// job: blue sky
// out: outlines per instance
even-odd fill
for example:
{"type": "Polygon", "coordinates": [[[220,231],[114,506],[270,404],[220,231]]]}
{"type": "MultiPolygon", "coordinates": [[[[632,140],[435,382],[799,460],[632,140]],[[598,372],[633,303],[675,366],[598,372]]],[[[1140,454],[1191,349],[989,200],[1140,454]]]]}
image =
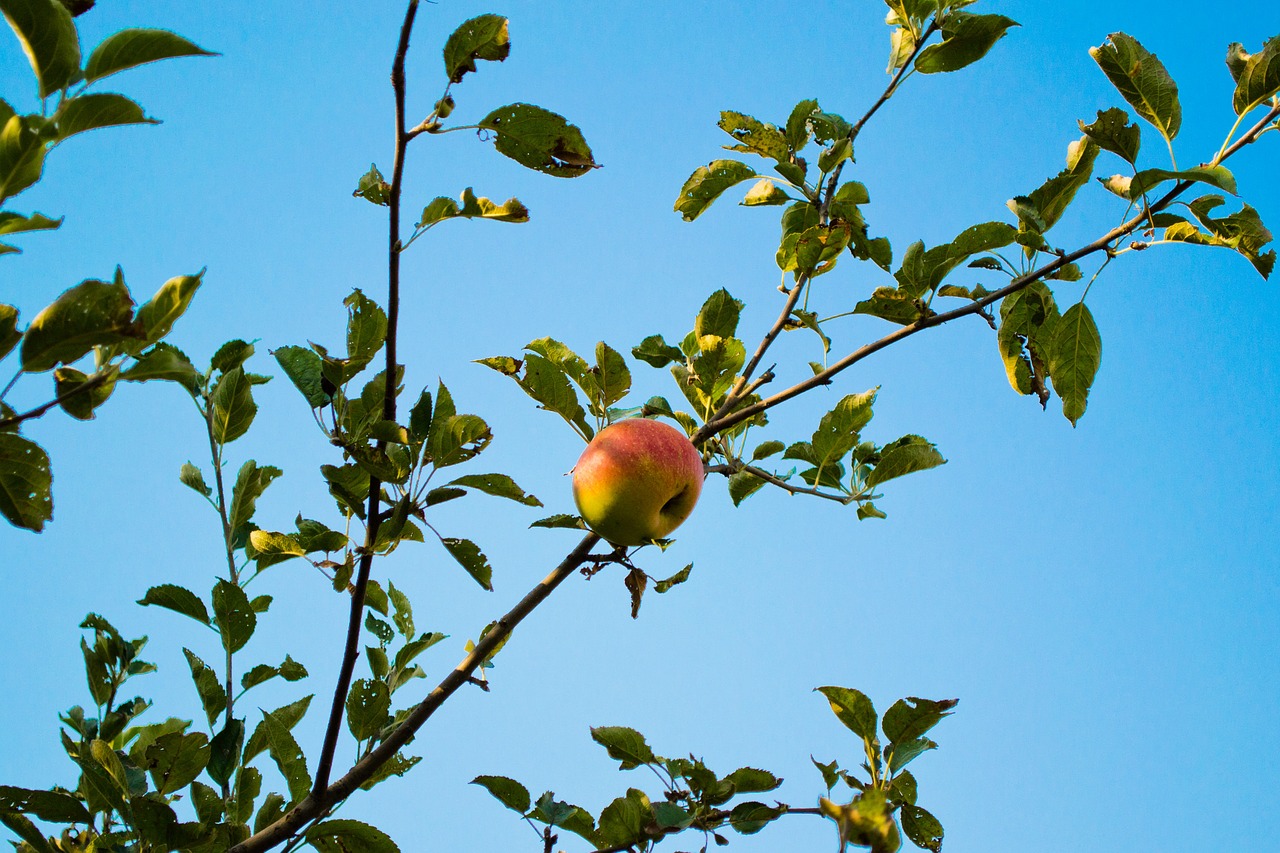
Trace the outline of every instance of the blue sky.
{"type": "MultiPolygon", "coordinates": [[[[588,736],[589,725],[633,725],[664,755],[698,754],[723,773],[749,763],[787,777],[778,799],[811,806],[822,786],[808,756],[855,767],[861,750],[811,688],[829,683],[863,689],[882,711],[902,695],[961,699],[956,714],[934,730],[941,749],[916,760],[922,803],[944,822],[948,851],[1262,849],[1280,830],[1274,807],[1280,587],[1274,538],[1280,471],[1280,295],[1234,252],[1165,246],[1117,259],[1088,295],[1103,338],[1103,365],[1078,428],[1009,389],[991,332],[980,320],[935,330],[893,347],[773,414],[765,437],[801,440],[842,394],[881,387],[870,436],[881,443],[917,431],[936,443],[950,464],[887,485],[883,521],[858,522],[850,509],[764,490],[735,510],[715,479],[672,549],[640,561],[656,577],[695,563],[690,583],[647,601],[633,623],[619,576],[571,580],[519,630],[497,661],[493,692],[459,694],[412,744],[423,764],[342,809],[388,830],[405,850],[540,849],[526,826],[468,781],[478,774],[504,774],[593,809],[654,779],[623,773],[588,736]]],[[[459,120],[517,100],[543,105],[579,124],[604,168],[572,182],[526,172],[465,133],[419,140],[410,151],[405,209],[468,187],[498,200],[517,195],[533,212],[530,224],[447,222],[406,255],[401,353],[411,391],[444,379],[462,409],[484,415],[497,437],[478,469],[507,471],[555,512],[572,511],[567,477],[581,440],[498,375],[470,362],[550,334],[585,352],[602,338],[623,352],[654,332],[678,339],[709,292],[723,286],[748,303],[740,331],[752,344],[778,311],[775,212],[720,204],[691,225],[670,210],[682,182],[729,140],[714,125],[721,108],[780,123],[803,97],[853,119],[883,90],[887,37],[881,3],[512,3],[423,5],[409,65],[410,114],[426,115],[443,85],[439,47],[458,22],[490,10],[511,17],[512,54],[456,87],[459,120]]],[[[172,340],[201,361],[227,338],[259,339],[256,370],[278,373],[266,350],[310,340],[339,343],[351,287],[384,298],[384,216],[350,194],[371,160],[390,170],[390,64],[401,4],[174,4],[108,1],[80,20],[86,47],[125,25],[172,27],[222,57],[161,63],[108,80],[165,123],[82,136],[51,156],[44,180],[12,206],[68,217],[60,232],[26,236],[23,256],[1,258],[0,298],[31,316],[66,287],[122,266],[135,294],[148,295],[168,277],[207,268],[206,283],[172,340]]],[[[42,537],[0,528],[10,587],[0,607],[8,701],[0,705],[0,783],[37,787],[74,782],[57,740],[55,712],[86,701],[75,626],[86,611],[103,612],[129,636],[147,634],[160,672],[136,683],[164,715],[199,713],[180,647],[213,657],[213,641],[173,614],[133,604],[154,583],[207,589],[219,568],[216,519],[176,478],[182,461],[203,461],[201,425],[176,387],[123,387],[88,425],[54,413],[27,429],[54,457],[56,520],[42,537]]],[[[1009,218],[1003,203],[1060,170],[1077,122],[1121,101],[1086,53],[1113,31],[1129,32],[1158,54],[1179,83],[1185,128],[1175,144],[1181,165],[1209,159],[1234,119],[1223,53],[1232,40],[1252,51],[1280,30],[1280,8],[1255,1],[1209,16],[1201,3],[1168,2],[1156,18],[1127,4],[982,1],[974,11],[1001,12],[1021,22],[982,63],[951,75],[916,76],[861,134],[851,175],[868,186],[870,227],[901,251],[914,239],[942,243],[971,223],[1009,218]]],[[[494,562],[496,593],[484,593],[436,546],[405,547],[378,569],[412,594],[419,627],[452,635],[424,657],[423,693],[461,657],[461,646],[541,578],[576,541],[570,532],[524,529],[544,512],[477,497],[438,508],[442,532],[474,538],[494,562]]],[[[245,655],[274,663],[287,651],[309,668],[317,703],[298,731],[313,764],[345,624],[345,602],[296,560],[254,582],[277,601],[245,655]]],[[[296,514],[334,518],[316,466],[336,460],[294,390],[281,378],[260,389],[258,422],[231,454],[285,469],[260,506],[259,523],[285,529],[296,514]]],[[[1230,161],[1242,193],[1275,228],[1280,219],[1280,137],[1272,135],[1230,161]]],[[[1094,185],[1052,233],[1067,248],[1087,243],[1120,218],[1118,201],[1094,185]]],[[[827,821],[794,816],[731,849],[826,849],[835,834],[827,821]]],[[[885,281],[871,268],[846,262],[817,289],[834,314],[885,281]]],[[[0,39],[0,93],[21,109],[34,107],[29,71],[14,41],[0,39]]],[[[776,348],[781,378],[804,376],[816,339],[788,334],[776,348]]],[[[861,317],[830,329],[840,354],[888,331],[884,322],[861,317]]],[[[669,375],[637,364],[634,398],[675,393],[669,375]]],[[[1159,137],[1144,125],[1145,165],[1168,165],[1159,137]]],[[[10,399],[35,404],[48,393],[40,379],[23,381],[10,399]]],[[[272,709],[297,692],[268,687],[257,700],[272,709]]],[[[1059,302],[1074,303],[1081,285],[1061,284],[1059,302]]],[[[1123,165],[1103,154],[1100,175],[1123,165]]]]}

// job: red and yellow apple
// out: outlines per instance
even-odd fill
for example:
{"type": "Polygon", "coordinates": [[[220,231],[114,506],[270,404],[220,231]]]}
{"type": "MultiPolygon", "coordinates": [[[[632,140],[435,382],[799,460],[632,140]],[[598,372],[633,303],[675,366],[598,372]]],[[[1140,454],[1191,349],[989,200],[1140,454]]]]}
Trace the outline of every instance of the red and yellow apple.
{"type": "Polygon", "coordinates": [[[633,418],[612,423],[595,435],[578,461],[573,471],[573,494],[580,514],[590,529],[615,545],[639,545],[667,536],[689,517],[699,497],[704,477],[703,463],[700,454],[682,432],[666,423],[642,418],[633,418]]]}

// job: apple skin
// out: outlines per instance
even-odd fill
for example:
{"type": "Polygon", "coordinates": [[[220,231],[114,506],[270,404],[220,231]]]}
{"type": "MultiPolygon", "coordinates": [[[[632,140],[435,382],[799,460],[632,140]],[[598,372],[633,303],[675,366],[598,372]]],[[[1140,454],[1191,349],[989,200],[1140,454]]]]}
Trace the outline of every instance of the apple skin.
{"type": "Polygon", "coordinates": [[[615,545],[635,546],[667,536],[689,517],[699,497],[704,479],[704,468],[700,454],[682,432],[666,423],[642,418],[632,418],[611,424],[595,435],[576,464],[573,474],[573,494],[580,514],[590,529],[615,545]]]}

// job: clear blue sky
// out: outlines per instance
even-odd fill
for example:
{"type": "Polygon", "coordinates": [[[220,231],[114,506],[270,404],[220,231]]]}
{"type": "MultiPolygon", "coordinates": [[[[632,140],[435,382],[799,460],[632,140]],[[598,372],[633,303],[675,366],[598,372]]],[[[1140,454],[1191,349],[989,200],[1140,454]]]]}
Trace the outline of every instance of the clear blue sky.
{"type": "MultiPolygon", "coordinates": [[[[803,439],[841,394],[882,386],[870,436],[882,442],[916,431],[936,442],[950,464],[886,486],[887,521],[858,522],[849,508],[762,491],[736,510],[714,479],[674,549],[641,562],[658,577],[695,563],[689,584],[648,599],[633,623],[619,577],[571,580],[519,630],[497,661],[493,693],[465,692],[449,703],[411,747],[426,759],[410,775],[353,800],[342,813],[379,823],[407,850],[540,850],[527,827],[468,781],[478,774],[505,774],[593,809],[654,778],[622,773],[587,736],[590,725],[633,725],[663,754],[697,753],[722,772],[750,763],[787,777],[778,799],[811,806],[822,788],[808,755],[856,766],[860,750],[812,688],[830,683],[861,688],[883,709],[903,694],[962,700],[935,734],[942,748],[916,761],[922,803],[945,823],[949,852],[1263,849],[1280,833],[1274,799],[1280,674],[1280,559],[1274,546],[1280,483],[1280,294],[1228,250],[1162,247],[1116,261],[1088,296],[1103,337],[1103,365],[1079,428],[1009,390],[990,330],[980,321],[939,329],[892,348],[773,415],[768,437],[803,439]]],[[[679,338],[708,293],[723,286],[748,303],[742,334],[758,337],[778,310],[775,212],[720,205],[691,225],[670,210],[683,179],[719,154],[718,110],[737,109],[777,123],[804,97],[852,119],[883,89],[887,34],[881,3],[442,3],[422,7],[409,66],[411,114],[425,115],[442,86],[439,47],[459,21],[488,10],[510,15],[513,53],[457,88],[458,118],[478,117],[499,104],[529,100],[578,123],[605,169],[571,182],[525,172],[464,133],[413,145],[405,207],[470,187],[499,200],[516,194],[534,213],[531,224],[447,223],[406,255],[402,353],[411,390],[444,378],[462,409],[486,416],[497,437],[480,470],[506,470],[556,512],[572,511],[567,478],[581,441],[498,375],[470,362],[550,334],[585,352],[602,338],[624,352],[653,332],[679,338]]],[[[229,338],[259,339],[258,371],[278,373],[266,350],[287,344],[340,341],[350,288],[384,298],[383,212],[350,196],[371,160],[389,171],[391,99],[387,76],[402,4],[104,2],[81,21],[86,47],[125,25],[172,27],[222,57],[161,63],[108,80],[165,123],[79,137],[50,157],[44,181],[12,206],[68,217],[60,233],[23,237],[24,255],[0,259],[0,297],[31,315],[67,287],[120,266],[143,296],[169,277],[207,267],[206,284],[172,340],[200,360],[229,338]]],[[[55,712],[86,701],[75,626],[86,611],[103,612],[129,636],[148,634],[160,673],[135,682],[163,713],[199,714],[180,646],[213,658],[213,639],[176,615],[134,605],[149,585],[170,581],[206,591],[219,567],[217,527],[206,506],[176,481],[182,461],[203,461],[200,422],[176,387],[123,387],[88,425],[54,413],[27,430],[54,456],[56,520],[42,537],[0,527],[8,590],[0,606],[6,701],[0,704],[0,783],[36,787],[75,782],[57,741],[55,712]]],[[[915,76],[860,137],[852,175],[869,187],[871,231],[891,237],[897,256],[917,237],[935,245],[975,222],[1008,218],[1004,202],[1058,172],[1079,120],[1120,101],[1086,52],[1117,29],[1138,36],[1179,80],[1186,127],[1175,144],[1183,166],[1209,159],[1234,119],[1223,53],[1232,40],[1254,50],[1280,30],[1276,5],[1249,1],[1218,14],[1180,0],[1149,16],[1130,3],[985,0],[977,8],[1021,21],[984,62],[953,75],[915,76]]],[[[569,532],[524,530],[540,511],[476,497],[439,508],[441,531],[475,538],[494,562],[496,593],[482,593],[437,546],[407,547],[378,569],[413,595],[419,627],[452,635],[424,658],[423,692],[460,659],[462,644],[543,576],[576,540],[569,532]]],[[[277,602],[246,654],[276,663],[287,650],[311,670],[316,703],[298,733],[313,763],[345,623],[345,601],[296,560],[255,582],[277,602]]],[[[295,514],[334,518],[316,467],[335,458],[283,377],[260,389],[258,423],[232,454],[286,470],[259,506],[262,524],[287,529],[295,514]]],[[[1280,228],[1280,135],[1230,161],[1244,196],[1280,228]]],[[[730,849],[830,849],[835,835],[828,821],[795,816],[730,849]]],[[[1115,200],[1095,185],[1053,233],[1068,248],[1093,239],[1121,215],[1115,200]]],[[[15,41],[0,35],[0,93],[21,109],[34,107],[29,72],[15,41]]],[[[818,288],[834,314],[884,281],[848,262],[818,288]]],[[[836,352],[847,352],[888,328],[862,317],[832,329],[836,352]]],[[[780,373],[803,376],[815,339],[789,335],[779,348],[780,373]]],[[[675,392],[666,373],[636,365],[636,399],[675,392]]],[[[1146,164],[1168,165],[1157,136],[1146,127],[1146,164]]],[[[48,389],[28,379],[11,399],[39,403],[48,389]]],[[[256,701],[271,709],[294,694],[271,686],[256,701]]],[[[1060,302],[1073,302],[1080,285],[1061,285],[1060,302]]],[[[1122,165],[1103,154],[1102,175],[1122,165]]]]}

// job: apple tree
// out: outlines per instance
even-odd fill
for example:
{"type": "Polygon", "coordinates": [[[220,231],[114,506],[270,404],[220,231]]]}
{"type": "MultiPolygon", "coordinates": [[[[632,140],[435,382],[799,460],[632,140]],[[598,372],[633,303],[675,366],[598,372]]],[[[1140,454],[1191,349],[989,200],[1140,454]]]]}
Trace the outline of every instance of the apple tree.
{"type": "MultiPolygon", "coordinates": [[[[526,101],[475,105],[466,84],[512,53],[508,19],[495,13],[471,18],[444,39],[432,75],[414,83],[434,92],[426,112],[410,112],[408,58],[421,4],[408,0],[398,34],[389,34],[394,118],[390,158],[351,178],[354,214],[386,217],[385,282],[352,289],[340,307],[343,335],[261,343],[233,338],[207,354],[189,355],[168,340],[206,283],[197,260],[146,296],[131,289],[120,267],[109,280],[87,278],[42,307],[7,292],[0,307],[0,355],[15,373],[0,394],[0,511],[14,528],[39,534],[54,518],[53,460],[38,431],[55,411],[89,422],[122,383],[171,384],[190,400],[203,437],[177,479],[207,504],[225,569],[198,590],[161,579],[137,592],[139,604],[195,622],[182,652],[194,691],[193,704],[154,709],[133,681],[156,670],[143,656],[146,637],[130,638],[109,617],[90,612],[80,624],[87,698],[58,717],[68,776],[0,787],[0,817],[22,851],[399,851],[384,829],[334,812],[384,781],[415,772],[414,738],[460,690],[489,690],[489,670],[517,627],[573,577],[617,576],[634,619],[649,595],[669,593],[690,579],[694,565],[652,575],[655,555],[682,547],[669,537],[693,508],[687,499],[659,524],[641,518],[684,495],[723,488],[735,505],[767,490],[844,505],[853,519],[877,522],[899,479],[946,463],[924,422],[902,436],[872,427],[879,389],[847,373],[905,341],[960,321],[983,325],[1012,391],[1079,423],[1102,361],[1102,335],[1086,297],[1113,261],[1171,243],[1232,250],[1265,279],[1276,263],[1270,234],[1227,165],[1280,125],[1280,38],[1226,52],[1234,126],[1190,168],[1173,159],[1183,116],[1174,76],[1137,38],[1117,31],[1089,53],[1116,93],[1115,104],[1079,120],[1060,169],[944,243],[891,241],[873,225],[873,199],[855,155],[860,135],[906,84],[963,72],[989,54],[1017,22],[964,0],[887,0],[888,82],[862,110],[805,98],[780,115],[721,112],[725,153],[709,151],[673,193],[675,214],[691,224],[728,200],[778,216],[775,297],[715,286],[696,313],[579,354],[554,327],[527,343],[493,340],[480,365],[530,399],[529,418],[555,418],[590,446],[575,485],[578,512],[549,512],[530,526],[578,537],[546,575],[464,643],[461,660],[428,690],[423,661],[447,648],[444,632],[420,629],[409,593],[385,568],[392,553],[419,548],[492,592],[496,570],[481,543],[446,527],[439,506],[502,499],[536,509],[544,502],[486,460],[494,432],[444,381],[410,386],[403,359],[402,257],[447,248],[449,229],[528,221],[524,201],[412,185],[405,163],[447,134],[471,134],[520,166],[553,178],[588,180],[600,166],[584,131],[564,116],[526,101]],[[288,525],[261,517],[257,505],[282,471],[239,452],[260,411],[254,396],[270,372],[294,386],[329,457],[312,479],[315,505],[288,525]],[[260,624],[323,593],[339,596],[349,610],[331,700],[313,709],[307,668],[290,647],[269,658],[245,650],[260,624]],[[1084,243],[1063,241],[1054,230],[1081,193],[1106,193],[1114,214],[1084,243]],[[603,437],[626,435],[657,474],[591,474],[587,460],[618,458],[603,437]],[[248,586],[283,563],[309,566],[324,582],[263,595],[248,586]],[[873,318],[879,333],[851,348],[834,342],[839,319],[873,318]],[[298,687],[288,704],[259,709],[252,690],[283,682],[298,687]],[[809,335],[815,358],[796,362],[778,356],[778,340],[809,335]],[[760,329],[744,326],[745,302],[769,300],[774,319],[760,329]],[[44,402],[19,409],[4,399],[16,386],[45,386],[44,402]],[[777,429],[768,419],[783,404],[808,420],[800,433],[777,429]],[[324,719],[318,744],[297,736],[306,715],[324,719]]],[[[839,848],[941,850],[945,832],[913,775],[957,699],[901,697],[882,710],[854,686],[815,686],[849,736],[800,799],[775,799],[783,779],[749,763],[727,772],[692,754],[663,756],[633,727],[596,725],[589,735],[631,780],[595,811],[506,775],[502,767],[473,781],[533,828],[542,850],[706,849],[767,830],[782,837],[791,816],[829,819],[839,848]]],[[[156,61],[216,54],[167,29],[125,29],[86,49],[76,23],[93,2],[0,0],[3,13],[34,73],[34,109],[0,99],[0,232],[17,244],[26,232],[58,229],[62,219],[9,204],[38,183],[54,150],[86,131],[154,121],[139,103],[100,82],[156,61]]]]}

